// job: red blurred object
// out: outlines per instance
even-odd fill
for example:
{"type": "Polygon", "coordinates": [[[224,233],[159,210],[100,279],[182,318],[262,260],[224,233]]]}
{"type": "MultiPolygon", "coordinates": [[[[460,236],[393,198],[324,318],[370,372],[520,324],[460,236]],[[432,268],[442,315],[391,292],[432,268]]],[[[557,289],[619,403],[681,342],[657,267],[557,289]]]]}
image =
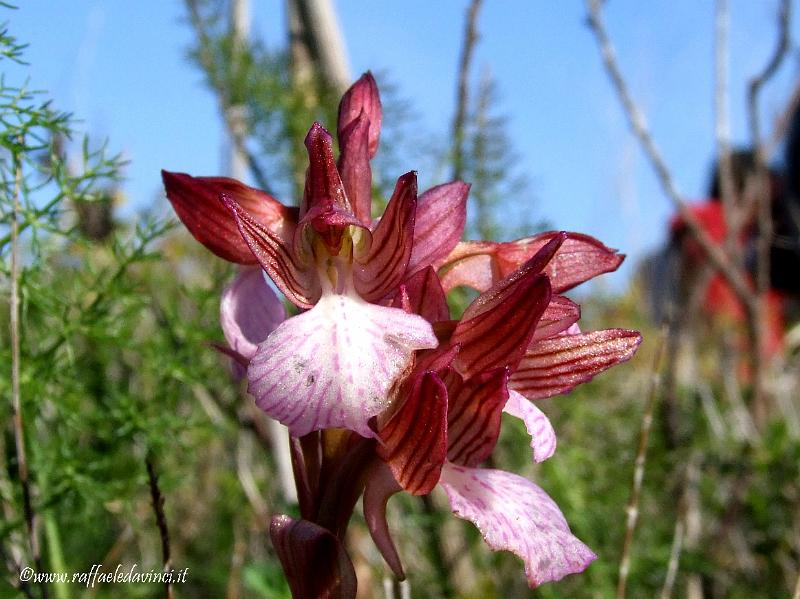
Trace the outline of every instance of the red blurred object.
{"type": "MultiPolygon", "coordinates": [[[[746,322],[744,308],[731,287],[721,274],[715,272],[708,281],[702,296],[701,311],[708,315],[733,325],[742,325],[746,322]]],[[[705,253],[697,241],[688,233],[686,223],[681,215],[674,215],[670,222],[670,230],[673,240],[680,248],[683,261],[682,269],[685,276],[696,272],[706,261],[705,253]]],[[[700,226],[715,244],[721,245],[727,237],[727,227],[722,203],[715,199],[690,204],[688,208],[700,226]]],[[[785,325],[783,314],[785,294],[771,288],[767,293],[767,329],[765,351],[768,356],[774,356],[782,350],[785,325]]],[[[749,240],[746,227],[738,242],[743,251],[749,240]]]]}

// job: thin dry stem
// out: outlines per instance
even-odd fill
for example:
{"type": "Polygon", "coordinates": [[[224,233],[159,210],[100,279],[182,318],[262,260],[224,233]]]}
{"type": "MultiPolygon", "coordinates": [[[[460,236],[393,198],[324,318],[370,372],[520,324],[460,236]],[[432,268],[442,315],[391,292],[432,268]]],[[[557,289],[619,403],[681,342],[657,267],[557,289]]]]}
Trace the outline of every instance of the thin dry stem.
{"type": "MultiPolygon", "coordinates": [[[[170,537],[166,518],[164,508],[165,499],[158,484],[158,478],[152,456],[148,455],[145,460],[153,509],[161,541],[163,570],[167,572],[171,567],[170,537]]],[[[173,595],[173,585],[165,579],[165,599],[172,599],[173,595]]]]}
{"type": "Polygon", "coordinates": [[[479,37],[477,30],[477,22],[478,14],[482,4],[482,0],[472,0],[467,10],[463,42],[459,62],[457,85],[457,105],[452,127],[453,149],[453,179],[458,180],[462,178],[464,163],[464,143],[466,118],[469,105],[469,75],[471,62],[474,49],[479,37]]]}
{"type": "MultiPolygon", "coordinates": [[[[10,308],[12,420],[14,433],[18,474],[22,491],[23,507],[32,558],[38,572],[44,572],[38,535],[38,518],[33,503],[31,482],[25,444],[24,422],[21,401],[20,376],[20,353],[19,290],[20,258],[19,235],[20,195],[22,190],[22,168],[17,155],[14,155],[14,172],[15,180],[11,221],[11,287],[10,308]]],[[[40,586],[41,598],[46,599],[47,595],[46,586],[43,582],[40,586]]]]}
{"type": "MultiPolygon", "coordinates": [[[[730,18],[728,0],[717,0],[715,20],[715,89],[714,93],[715,103],[715,130],[718,155],[720,189],[726,224],[736,221],[735,212],[740,208],[734,181],[731,157],[730,130],[728,107],[729,102],[728,81],[729,52],[728,37],[730,18]]],[[[738,227],[729,226],[726,232],[725,247],[728,254],[736,264],[740,266],[741,254],[737,241],[739,237],[738,227]]]]}
{"type": "Polygon", "coordinates": [[[649,437],[659,388],[661,380],[661,362],[670,333],[669,327],[665,325],[662,329],[661,338],[655,354],[648,394],[640,428],[638,448],[635,460],[634,473],[630,499],[626,507],[627,519],[622,555],[620,561],[617,591],[617,599],[625,599],[627,579],[629,573],[634,532],[637,524],[640,497],[645,468],[649,437]]]}
{"type": "Polygon", "coordinates": [[[671,597],[677,575],[680,555],[683,546],[684,532],[685,527],[682,519],[679,517],[676,521],[667,570],[665,581],[659,596],[662,599],[668,599],[671,597]]]}
{"type": "Polygon", "coordinates": [[[790,24],[791,0],[781,0],[778,18],[778,40],[772,55],[762,71],[749,82],[748,93],[748,109],[751,139],[755,151],[756,163],[757,198],[757,211],[758,219],[756,288],[758,292],[757,302],[749,317],[749,331],[753,347],[754,413],[757,423],[763,424],[767,416],[765,348],[767,317],[766,295],[770,285],[770,248],[772,240],[772,222],[770,185],[764,145],[761,138],[761,128],[759,114],[759,96],[763,87],[776,73],[788,52],[790,44],[790,24]]]}

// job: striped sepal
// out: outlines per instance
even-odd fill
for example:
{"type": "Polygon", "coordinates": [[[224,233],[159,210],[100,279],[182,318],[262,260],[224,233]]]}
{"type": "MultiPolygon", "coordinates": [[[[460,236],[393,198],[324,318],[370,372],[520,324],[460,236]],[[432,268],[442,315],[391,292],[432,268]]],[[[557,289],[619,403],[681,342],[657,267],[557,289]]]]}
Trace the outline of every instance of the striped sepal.
{"type": "Polygon", "coordinates": [[[540,399],[568,392],[578,385],[588,381],[598,374],[614,365],[627,360],[634,354],[641,340],[641,335],[635,331],[620,329],[610,329],[575,335],[565,335],[539,341],[531,345],[510,380],[510,387],[530,399],[540,399]]]}
{"type": "Polygon", "coordinates": [[[428,370],[409,384],[410,391],[402,406],[379,432],[380,443],[378,450],[379,455],[389,466],[397,482],[407,491],[416,495],[428,494],[437,483],[447,452],[447,390],[438,375],[428,370]]]}
{"type": "Polygon", "coordinates": [[[316,274],[312,269],[296,260],[293,254],[282,240],[255,220],[233,199],[224,194],[219,198],[234,217],[240,232],[254,256],[282,292],[299,307],[307,309],[312,307],[320,297],[321,290],[316,274]]]}

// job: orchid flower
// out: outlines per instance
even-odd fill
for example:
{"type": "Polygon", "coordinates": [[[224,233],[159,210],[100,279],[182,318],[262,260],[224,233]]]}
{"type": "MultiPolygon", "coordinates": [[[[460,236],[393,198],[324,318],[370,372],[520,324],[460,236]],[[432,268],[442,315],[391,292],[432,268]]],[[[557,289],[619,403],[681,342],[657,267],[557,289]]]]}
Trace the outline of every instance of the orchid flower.
{"type": "Polygon", "coordinates": [[[535,483],[511,473],[477,467],[489,457],[497,442],[503,412],[522,420],[531,436],[533,459],[539,462],[554,454],[557,439],[548,418],[530,401],[564,393],[611,366],[631,357],[641,339],[637,332],[616,329],[582,334],[577,327],[581,309],[561,293],[599,274],[615,270],[624,257],[588,236],[558,231],[508,243],[462,242],[469,186],[458,181],[438,186],[418,196],[414,171],[400,177],[383,215],[373,222],[371,160],[377,152],[382,115],[377,86],[368,72],[342,97],[337,130],[340,156],[334,159],[331,135],[316,122],[305,139],[310,161],[300,208],[286,207],[267,194],[230,179],[162,172],[169,201],[194,237],[221,258],[242,265],[242,272],[223,294],[220,319],[229,347],[223,350],[247,371],[248,390],[263,411],[288,427],[301,516],[298,521],[283,515],[273,518],[271,536],[295,597],[355,595],[355,573],[341,541],[355,505],[363,492],[366,521],[376,545],[398,578],[405,576],[385,518],[386,502],[399,489],[421,496],[441,485],[456,516],[474,522],[491,548],[509,550],[522,557],[530,587],[583,570],[596,556],[572,534],[557,505],[535,483]],[[451,319],[445,294],[462,285],[480,292],[458,321],[451,319]],[[265,282],[264,273],[301,313],[286,319],[281,301],[265,282]],[[311,581],[306,574],[311,569],[320,573],[311,581]]]}

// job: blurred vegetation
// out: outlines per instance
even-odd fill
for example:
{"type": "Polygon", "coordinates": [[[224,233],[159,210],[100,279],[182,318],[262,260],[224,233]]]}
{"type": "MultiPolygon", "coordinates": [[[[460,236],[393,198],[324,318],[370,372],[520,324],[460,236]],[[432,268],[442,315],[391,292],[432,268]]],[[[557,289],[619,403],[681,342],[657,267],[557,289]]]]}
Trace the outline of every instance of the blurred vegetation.
{"type": "MultiPolygon", "coordinates": [[[[21,175],[18,198],[23,262],[19,279],[21,303],[21,397],[34,507],[39,517],[44,566],[50,571],[87,572],[94,565],[138,564],[140,570],[161,569],[162,557],[146,464],[157,473],[171,539],[171,563],[176,569],[189,568],[187,582],[175,588],[176,597],[289,597],[267,534],[270,513],[297,513],[281,494],[263,418],[230,376],[228,363],[210,345],[223,339],[218,322],[218,297],[234,268],[210,255],[174,223],[164,200],[124,221],[113,218],[114,206],[124,192],[119,182],[120,160],[86,142],[73,141],[69,116],[54,111],[45,97],[1,81],[0,86],[0,251],[2,275],[0,363],[11,364],[9,328],[10,236],[17,170],[21,175]]],[[[699,585],[706,597],[790,597],[800,562],[800,438],[780,409],[765,430],[746,435],[740,425],[748,389],[731,389],[730,374],[716,362],[699,377],[677,377],[672,417],[680,423],[678,444],[669,439],[662,393],[658,393],[628,584],[629,597],[657,597],[664,585],[678,522],[685,527],[672,597],[687,597],[690,585],[699,585]]],[[[560,436],[556,456],[541,465],[532,465],[528,436],[519,422],[506,422],[494,463],[532,478],[556,500],[575,533],[600,556],[586,572],[530,592],[516,556],[488,551],[475,527],[451,517],[441,494],[427,507],[416,498],[401,496],[389,503],[392,523],[414,597],[615,597],[638,436],[661,333],[646,318],[642,286],[636,281],[625,294],[584,296],[582,328],[626,327],[642,330],[645,341],[636,358],[561,398],[541,402],[560,436]]],[[[218,4],[201,3],[199,16],[205,36],[191,52],[212,87],[230,90],[221,105],[247,104],[249,147],[263,166],[271,187],[292,197],[304,131],[315,117],[333,127],[336,105],[331,94],[319,92],[313,105],[290,84],[286,56],[254,42],[236,51],[247,58],[231,60],[232,41],[218,4]]],[[[513,237],[523,232],[506,228],[505,197],[520,190],[504,122],[494,116],[491,81],[482,79],[467,128],[466,169],[480,217],[470,222],[471,232],[513,237]]],[[[16,564],[31,564],[10,409],[10,378],[0,377],[2,441],[0,447],[0,543],[4,574],[0,579],[0,597],[15,597],[16,564]]],[[[400,162],[410,107],[383,85],[386,127],[377,167],[375,198],[385,198],[397,175],[420,164],[400,162]]],[[[350,528],[349,545],[364,596],[381,596],[386,568],[359,520],[350,528]]],[[[91,590],[67,583],[47,588],[54,597],[162,597],[161,584],[107,585],[91,590]]],[[[784,403],[797,408],[797,347],[776,370],[784,403]]],[[[21,47],[7,34],[0,35],[0,62],[19,60],[21,47]]],[[[437,158],[430,147],[417,154],[436,172],[444,171],[448,155],[443,143],[437,158]]],[[[688,360],[702,362],[709,350],[699,346],[688,360]]],[[[527,220],[532,210],[528,201],[521,206],[527,220]]]]}

